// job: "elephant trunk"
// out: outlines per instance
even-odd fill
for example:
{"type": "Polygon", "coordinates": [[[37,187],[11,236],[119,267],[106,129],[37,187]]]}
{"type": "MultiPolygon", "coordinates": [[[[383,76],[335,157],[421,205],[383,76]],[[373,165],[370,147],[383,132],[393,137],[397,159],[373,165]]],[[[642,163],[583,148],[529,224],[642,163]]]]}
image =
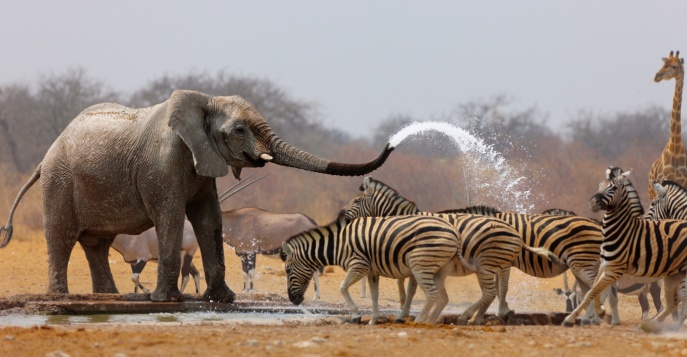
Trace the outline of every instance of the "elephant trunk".
{"type": "Polygon", "coordinates": [[[273,163],[305,170],[315,172],[341,176],[358,176],[367,174],[379,168],[386,160],[394,148],[387,144],[379,156],[370,162],[358,164],[340,163],[323,159],[292,146],[279,138],[270,129],[266,128],[267,132],[263,132],[263,142],[267,143],[273,156],[273,163]]]}

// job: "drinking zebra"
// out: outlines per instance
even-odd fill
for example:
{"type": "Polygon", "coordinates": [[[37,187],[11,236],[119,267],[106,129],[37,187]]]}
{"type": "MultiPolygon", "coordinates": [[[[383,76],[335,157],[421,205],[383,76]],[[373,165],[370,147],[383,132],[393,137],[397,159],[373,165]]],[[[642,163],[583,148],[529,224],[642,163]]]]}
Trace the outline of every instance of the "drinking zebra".
{"type": "MultiPolygon", "coordinates": [[[[664,278],[664,296],[667,306],[655,319],[661,322],[677,308],[677,291],[679,284],[685,280],[685,271],[687,264],[687,221],[670,220],[654,221],[645,219],[637,191],[627,177],[630,173],[616,167],[609,167],[606,171],[606,179],[600,182],[598,191],[589,201],[590,207],[593,211],[606,210],[603,220],[603,241],[601,247],[601,266],[600,273],[594,285],[580,305],[569,314],[563,322],[563,326],[573,326],[575,319],[586,305],[612,283],[616,281],[624,274],[645,277],[664,278]]],[[[681,313],[678,320],[678,326],[684,322],[685,316],[681,313]]]]}
{"type": "MultiPolygon", "coordinates": [[[[482,297],[459,316],[459,323],[468,322],[479,323],[487,309],[497,294],[498,288],[499,302],[498,316],[505,317],[511,312],[505,299],[512,262],[519,256],[523,248],[546,259],[558,260],[548,249],[525,247],[517,231],[502,221],[494,218],[468,214],[438,214],[419,211],[413,202],[409,201],[389,186],[367,177],[360,188],[363,192],[342,209],[340,216],[350,219],[371,216],[392,216],[406,214],[416,214],[439,217],[448,221],[453,225],[460,236],[463,256],[468,265],[463,261],[456,261],[449,274],[453,276],[464,276],[476,273],[482,292],[482,297]]],[[[410,278],[402,315],[404,318],[409,312],[415,290],[415,282],[410,278]]]]}
{"type": "Polygon", "coordinates": [[[426,296],[426,303],[415,321],[434,323],[447,303],[448,298],[444,285],[444,281],[449,269],[453,265],[450,261],[460,259],[460,238],[449,223],[439,218],[416,216],[400,216],[396,217],[370,217],[351,220],[340,218],[330,224],[312,229],[291,237],[283,243],[281,257],[285,264],[288,295],[291,302],[297,305],[303,301],[305,292],[314,272],[322,266],[337,265],[346,270],[346,275],[340,286],[340,291],[346,301],[351,312],[353,322],[359,323],[361,318],[360,312],[351,297],[348,290],[351,285],[367,276],[369,281],[373,312],[370,324],[375,324],[379,316],[378,301],[380,276],[398,279],[413,276],[417,281],[426,296]]]}
{"type": "MultiPolygon", "coordinates": [[[[602,294],[601,301],[604,302],[606,297],[609,293],[617,300],[617,292],[626,295],[636,295],[642,311],[642,320],[648,318],[650,310],[648,296],[650,294],[655,307],[657,315],[663,311],[664,307],[660,298],[663,282],[661,278],[641,278],[628,275],[623,275],[611,288],[602,294]]],[[[558,294],[565,297],[566,307],[566,312],[570,312],[575,309],[582,299],[584,295],[578,291],[578,282],[574,282],[572,290],[568,288],[566,272],[564,275],[564,290],[557,288],[553,290],[558,294]]],[[[575,212],[558,208],[552,208],[542,212],[542,214],[546,214],[576,216],[575,212]]],[[[592,219],[600,225],[600,220],[592,219]]],[[[666,218],[674,218],[672,217],[663,217],[666,218]]]]}
{"type": "MultiPolygon", "coordinates": [[[[585,294],[593,284],[599,265],[599,255],[602,238],[600,226],[590,219],[577,216],[529,215],[504,212],[485,206],[478,206],[456,211],[447,211],[455,214],[466,213],[490,216],[491,221],[500,225],[504,222],[516,231],[519,242],[516,257],[508,264],[516,267],[529,275],[542,278],[549,278],[557,276],[570,269],[585,294]],[[552,252],[556,260],[545,259],[533,249],[552,252]]],[[[396,190],[380,181],[366,177],[360,188],[361,194],[352,200],[344,210],[348,217],[368,216],[386,216],[402,214],[417,214],[422,213],[413,202],[400,195],[396,190]]],[[[499,314],[502,314],[507,307],[505,300],[507,285],[505,289],[499,289],[499,314]]],[[[612,322],[618,325],[617,299],[611,300],[612,322]]],[[[584,322],[588,322],[593,318],[598,319],[590,309],[585,316],[584,322]]],[[[603,315],[600,300],[595,300],[598,315],[603,315]]],[[[411,300],[409,293],[406,301],[411,300]]]]}

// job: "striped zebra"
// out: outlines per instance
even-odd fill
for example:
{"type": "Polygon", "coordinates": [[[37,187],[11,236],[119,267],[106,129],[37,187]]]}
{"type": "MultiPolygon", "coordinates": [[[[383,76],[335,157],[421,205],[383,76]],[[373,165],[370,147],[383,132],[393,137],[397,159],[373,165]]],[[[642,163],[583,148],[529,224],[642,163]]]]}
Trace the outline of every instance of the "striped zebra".
{"type": "MultiPolygon", "coordinates": [[[[371,216],[392,216],[410,214],[441,217],[453,225],[461,238],[463,261],[456,261],[449,274],[453,276],[466,276],[475,272],[483,294],[477,302],[464,311],[459,318],[459,323],[480,323],[487,309],[498,293],[499,301],[498,316],[505,317],[511,312],[505,299],[507,293],[510,270],[513,261],[520,255],[523,248],[546,259],[558,260],[548,249],[525,247],[517,231],[502,221],[494,218],[467,214],[438,214],[419,211],[413,202],[409,201],[392,188],[367,176],[361,187],[362,193],[343,208],[338,216],[350,219],[371,216]]],[[[409,312],[415,290],[415,282],[410,279],[401,317],[405,317],[409,312]]]]}
{"type": "Polygon", "coordinates": [[[442,219],[433,217],[411,216],[399,216],[397,217],[370,217],[351,220],[340,218],[330,224],[312,229],[291,237],[283,243],[281,257],[285,264],[288,296],[291,302],[297,305],[303,301],[305,292],[314,272],[321,267],[331,265],[338,265],[346,271],[346,275],[340,286],[340,291],[346,301],[351,312],[353,322],[359,323],[361,318],[360,312],[349,294],[349,287],[367,275],[369,281],[373,312],[370,324],[375,324],[379,316],[378,301],[380,276],[398,279],[413,276],[426,296],[426,303],[415,321],[434,323],[449,300],[444,285],[445,278],[454,260],[460,259],[460,239],[452,226],[442,219]]]}
{"type": "MultiPolygon", "coordinates": [[[[679,284],[685,280],[685,271],[687,264],[687,221],[671,220],[654,221],[645,219],[637,191],[627,177],[629,173],[615,167],[609,167],[606,171],[606,179],[599,184],[599,190],[589,201],[590,207],[593,211],[606,210],[603,220],[603,241],[601,247],[601,266],[600,273],[592,288],[578,307],[565,318],[562,326],[573,326],[575,319],[586,305],[612,283],[616,281],[624,274],[645,277],[664,278],[664,297],[667,306],[655,319],[661,322],[677,308],[677,292],[679,284]]],[[[684,322],[684,314],[679,314],[678,327],[684,322]]]]}
{"type": "MultiPolygon", "coordinates": [[[[503,212],[484,206],[476,206],[461,210],[447,211],[455,214],[466,213],[493,217],[492,221],[502,225],[504,221],[515,230],[519,241],[516,256],[509,264],[534,277],[545,278],[555,277],[570,269],[584,294],[590,289],[596,277],[600,262],[599,255],[602,238],[600,226],[590,219],[576,216],[529,215],[503,212]],[[532,250],[545,250],[553,253],[556,259],[548,259],[532,250]]],[[[361,194],[349,203],[344,212],[349,218],[369,215],[380,216],[421,213],[414,203],[402,196],[394,189],[378,180],[366,177],[360,188],[361,194]]],[[[505,289],[498,289],[499,300],[499,315],[508,310],[505,298],[507,291],[507,283],[500,279],[499,288],[505,285],[505,289]]],[[[593,310],[588,310],[583,322],[589,322],[593,319],[598,321],[598,316],[603,314],[600,300],[595,298],[596,317],[593,310]]],[[[617,300],[611,301],[612,323],[619,324],[617,300]]]]}
{"type": "Polygon", "coordinates": [[[672,219],[687,220],[687,190],[677,183],[669,180],[664,180],[660,184],[656,182],[653,183],[653,187],[657,194],[655,198],[652,201],[646,217],[649,219],[654,219],[658,220],[663,219],[672,219]]]}
{"type": "MultiPolygon", "coordinates": [[[[641,278],[628,275],[623,275],[610,289],[611,299],[617,299],[617,293],[628,295],[637,296],[640,307],[642,311],[642,320],[646,319],[649,315],[650,307],[648,295],[651,295],[652,300],[656,309],[657,315],[663,311],[664,307],[660,298],[663,282],[661,278],[641,278]]],[[[564,274],[564,290],[558,288],[553,290],[558,294],[565,297],[566,301],[566,312],[571,312],[579,303],[584,295],[577,291],[578,286],[577,282],[574,283],[572,290],[568,288],[566,272],[564,274]]],[[[576,212],[558,208],[552,208],[542,212],[542,214],[546,214],[576,216],[576,212]]],[[[603,304],[609,292],[608,290],[602,294],[601,300],[603,304]]],[[[600,221],[594,219],[594,221],[601,225],[600,221]]],[[[672,217],[663,217],[667,219],[672,217]]]]}

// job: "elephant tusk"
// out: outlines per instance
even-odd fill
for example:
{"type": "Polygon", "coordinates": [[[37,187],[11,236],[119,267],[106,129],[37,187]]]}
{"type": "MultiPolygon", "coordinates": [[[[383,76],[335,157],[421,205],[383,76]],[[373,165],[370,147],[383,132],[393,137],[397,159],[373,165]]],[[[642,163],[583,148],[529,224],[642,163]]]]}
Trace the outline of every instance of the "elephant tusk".
{"type": "Polygon", "coordinates": [[[264,153],[259,155],[260,159],[267,161],[272,161],[273,159],[273,157],[271,155],[264,153]]]}

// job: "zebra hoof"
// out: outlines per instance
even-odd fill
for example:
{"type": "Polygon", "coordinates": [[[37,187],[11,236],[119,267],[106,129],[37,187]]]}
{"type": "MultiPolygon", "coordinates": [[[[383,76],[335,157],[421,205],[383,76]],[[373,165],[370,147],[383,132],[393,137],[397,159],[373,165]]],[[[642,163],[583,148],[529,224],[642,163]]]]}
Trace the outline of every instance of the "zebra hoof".
{"type": "Polygon", "coordinates": [[[359,316],[357,317],[355,317],[351,318],[351,323],[354,324],[360,324],[361,322],[361,317],[359,316]]]}
{"type": "Polygon", "coordinates": [[[394,323],[399,324],[403,324],[405,323],[405,319],[400,318],[396,318],[394,322],[394,323]]]}
{"type": "Polygon", "coordinates": [[[591,325],[592,321],[590,319],[584,318],[582,319],[581,320],[581,325],[591,325]]]}
{"type": "Polygon", "coordinates": [[[567,327],[569,328],[574,326],[576,324],[574,323],[569,322],[565,320],[564,320],[562,324],[563,327],[567,327]]]}

